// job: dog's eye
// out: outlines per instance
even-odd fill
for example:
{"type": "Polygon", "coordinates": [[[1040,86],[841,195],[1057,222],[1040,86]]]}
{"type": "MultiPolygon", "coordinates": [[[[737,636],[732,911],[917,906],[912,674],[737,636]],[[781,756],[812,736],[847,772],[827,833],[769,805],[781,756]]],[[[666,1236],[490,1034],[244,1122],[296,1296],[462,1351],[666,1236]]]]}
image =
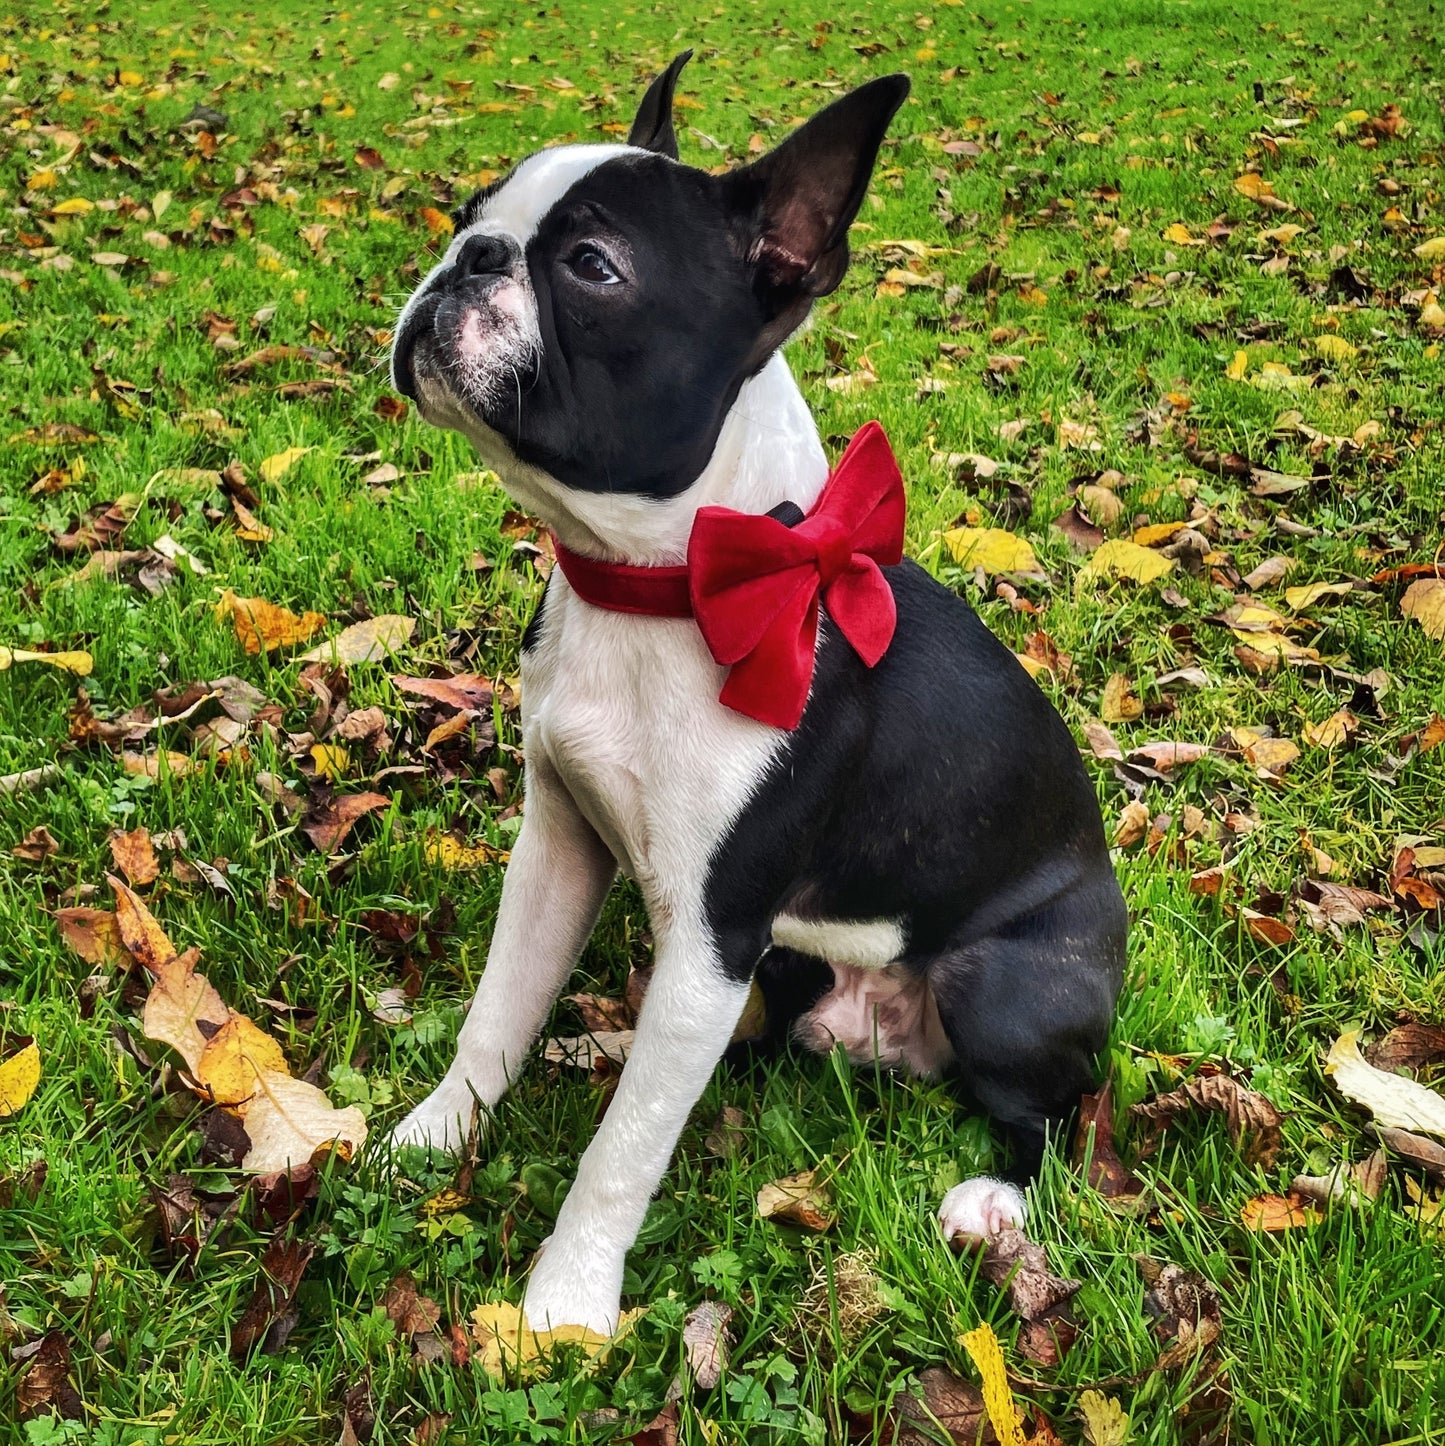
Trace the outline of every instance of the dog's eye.
{"type": "Polygon", "coordinates": [[[581,246],[569,259],[567,264],[579,279],[593,285],[617,285],[622,279],[604,254],[596,246],[581,246]]]}

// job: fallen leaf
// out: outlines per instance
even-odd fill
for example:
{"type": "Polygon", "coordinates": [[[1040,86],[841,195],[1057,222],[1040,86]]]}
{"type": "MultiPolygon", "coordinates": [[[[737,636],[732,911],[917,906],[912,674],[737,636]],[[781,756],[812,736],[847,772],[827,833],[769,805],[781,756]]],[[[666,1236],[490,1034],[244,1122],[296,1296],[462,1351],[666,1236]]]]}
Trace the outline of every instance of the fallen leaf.
{"type": "Polygon", "coordinates": [[[41,1073],[41,1060],[39,1048],[31,1036],[20,1036],[3,1044],[4,1057],[0,1059],[0,1119],[15,1114],[29,1101],[38,1085],[41,1073]]]}
{"type": "Polygon", "coordinates": [[[1116,673],[1109,677],[1103,690],[1100,709],[1101,716],[1106,723],[1134,722],[1143,715],[1144,705],[1134,692],[1132,683],[1124,674],[1116,673]]]}
{"type": "MultiPolygon", "coordinates": [[[[1364,1050],[1364,1058],[1377,1069],[1388,1072],[1403,1070],[1415,1071],[1445,1062],[1445,1026],[1411,1023],[1391,1029],[1384,1037],[1364,1050]]],[[[1390,901],[1379,895],[1371,895],[1387,907],[1390,901]]]]}
{"type": "Polygon", "coordinates": [[[1312,746],[1332,750],[1340,748],[1352,738],[1360,726],[1360,720],[1349,708],[1341,708],[1318,724],[1309,723],[1304,726],[1302,733],[1304,740],[1312,746]]]}
{"type": "Polygon", "coordinates": [[[1275,1233],[1318,1224],[1321,1218],[1315,1207],[1292,1190],[1289,1196],[1267,1193],[1256,1196],[1245,1202],[1241,1210],[1241,1220],[1247,1229],[1254,1232],[1275,1233]]]}
{"type": "Polygon", "coordinates": [[[1131,800],[1123,809],[1116,824],[1113,840],[1116,847],[1127,849],[1135,846],[1147,836],[1150,820],[1149,809],[1140,800],[1131,800]]]}
{"type": "Polygon", "coordinates": [[[14,648],[0,645],[0,671],[5,671],[15,663],[38,662],[70,672],[79,676],[88,676],[93,670],[93,659],[90,653],[81,651],[46,652],[14,648]]]}
{"type": "Polygon", "coordinates": [[[321,662],[335,666],[374,662],[399,649],[409,641],[416,627],[416,620],[407,616],[381,614],[349,626],[334,638],[300,655],[297,660],[303,662],[321,662]]]}
{"type": "Polygon", "coordinates": [[[107,875],[107,880],[116,897],[115,926],[123,945],[135,961],[154,974],[159,974],[162,968],[177,959],[177,952],[167,936],[139,898],[116,875],[107,875]]]}
{"type": "Polygon", "coordinates": [[[1234,189],[1240,194],[1268,209],[1287,212],[1295,208],[1277,195],[1271,183],[1255,172],[1247,172],[1233,180],[1234,189]]]}
{"type": "Polygon", "coordinates": [[[1281,1112],[1264,1096],[1247,1088],[1225,1074],[1193,1076],[1173,1090],[1132,1106],[1131,1113],[1161,1125],[1181,1114],[1197,1111],[1217,1112],[1225,1115],[1231,1138],[1246,1164],[1271,1168],[1281,1148],[1281,1112]]]}
{"type": "Polygon", "coordinates": [[[1358,356],[1358,348],[1336,334],[1328,333],[1314,338],[1312,344],[1314,352],[1327,360],[1335,362],[1346,362],[1358,356]]]}
{"type": "Polygon", "coordinates": [[[955,561],[963,567],[981,568],[989,575],[1016,573],[1034,573],[1040,570],[1035,554],[1027,541],[1003,529],[963,527],[947,531],[943,535],[955,561]]]}
{"type": "Polygon", "coordinates": [[[1445,1147],[1423,1137],[1406,1131],[1384,1126],[1376,1126],[1376,1133],[1384,1145],[1394,1153],[1411,1164],[1423,1169],[1434,1179],[1445,1181],[1445,1147]]]}
{"type": "Polygon", "coordinates": [[[1075,1168],[1082,1170],[1087,1160],[1087,1183],[1106,1199],[1128,1205],[1141,1199],[1146,1189],[1144,1183],[1126,1167],[1118,1155],[1114,1137],[1112,1087],[1107,1079],[1098,1091],[1081,1099],[1074,1140],[1073,1161],[1075,1168]]]}
{"type": "Polygon", "coordinates": [[[897,1399],[902,1427],[895,1437],[896,1446],[933,1446],[937,1439],[933,1428],[926,1435],[914,1425],[941,1428],[956,1446],[997,1446],[998,1439],[988,1422],[984,1398],[978,1387],[943,1367],[933,1366],[920,1371],[918,1381],[922,1398],[903,1392],[897,1399]]]}
{"type": "Polygon", "coordinates": [[[1295,935],[1289,924],[1282,919],[1248,908],[1242,908],[1239,913],[1249,935],[1260,943],[1273,947],[1282,947],[1294,941],[1295,935]]]}
{"type": "Polygon", "coordinates": [[[399,1332],[408,1339],[435,1329],[440,1319],[440,1308],[432,1299],[419,1294],[415,1280],[409,1272],[404,1272],[392,1281],[383,1294],[379,1303],[399,1332]]]}
{"type": "Polygon", "coordinates": [[[591,1072],[607,1061],[619,1066],[624,1064],[635,1043],[635,1030],[629,1028],[614,1031],[596,1030],[583,1035],[551,1038],[544,1045],[543,1056],[549,1062],[573,1066],[591,1072]]]}
{"type": "Polygon", "coordinates": [[[1284,589],[1284,596],[1287,606],[1293,611],[1298,612],[1313,606],[1323,599],[1332,596],[1345,596],[1354,591],[1353,585],[1349,583],[1316,583],[1284,589]]]}
{"type": "Polygon", "coordinates": [[[92,964],[117,963],[127,957],[113,912],[84,907],[58,909],[54,916],[58,928],[66,944],[85,961],[92,964]]]}
{"type": "Polygon", "coordinates": [[[760,1218],[800,1226],[805,1229],[820,1233],[829,1229],[836,1220],[830,1189],[825,1179],[820,1179],[818,1168],[776,1180],[762,1187],[757,1196],[757,1210],[760,1218]]]}
{"type": "Polygon", "coordinates": [[[1249,356],[1247,352],[1241,349],[1236,350],[1230,362],[1225,369],[1225,374],[1228,379],[1234,381],[1242,381],[1248,372],[1249,356]]]}
{"type": "Polygon", "coordinates": [[[1084,1437],[1090,1446],[1123,1446],[1128,1439],[1129,1417],[1116,1398],[1104,1395],[1097,1390],[1089,1389],[1080,1394],[1078,1405],[1083,1421],[1084,1437]]]}
{"type": "Polygon", "coordinates": [[[1210,755],[1214,750],[1207,745],[1178,741],[1161,741],[1130,747],[1126,761],[1133,763],[1144,763],[1162,773],[1169,773],[1173,768],[1193,764],[1210,755]]]}
{"type": "Polygon", "coordinates": [[[982,1321],[977,1327],[959,1337],[960,1342],[973,1360],[982,1378],[982,1394],[989,1423],[1002,1446],[1026,1446],[1021,1429],[1021,1415],[1014,1402],[1000,1344],[990,1325],[982,1321]]]}
{"type": "Polygon", "coordinates": [[[1445,640],[1445,581],[1437,578],[1422,578],[1411,583],[1401,599],[1401,611],[1407,616],[1414,618],[1429,637],[1438,640],[1445,640]]]}
{"type": "Polygon", "coordinates": [[[333,798],[323,806],[310,808],[302,821],[301,829],[321,853],[330,854],[338,849],[356,822],[367,813],[389,806],[391,800],[388,796],[374,792],[362,792],[333,798]]]}
{"type": "Polygon", "coordinates": [[[134,887],[142,887],[155,881],[159,876],[160,867],[148,830],[142,826],[129,832],[113,831],[109,837],[109,848],[115,865],[134,887]]]}
{"type": "Polygon", "coordinates": [[[682,1338],[687,1361],[697,1386],[703,1391],[710,1391],[718,1385],[726,1369],[729,1343],[728,1323],[733,1315],[731,1307],[716,1301],[707,1300],[690,1311],[684,1322],[682,1338]]]}
{"type": "Polygon", "coordinates": [[[251,1299],[231,1333],[230,1354],[235,1359],[245,1358],[258,1345],[266,1355],[281,1350],[295,1323],[294,1296],[315,1249],[314,1243],[294,1241],[278,1236],[271,1240],[261,1259],[257,1283],[251,1299]]]}
{"type": "Polygon", "coordinates": [[[45,825],[39,825],[31,830],[20,842],[11,849],[11,855],[28,863],[39,864],[52,857],[60,851],[60,845],[45,825]]]}
{"type": "MultiPolygon", "coordinates": [[[[26,1360],[26,1368],[14,1388],[18,1419],[27,1420],[56,1415],[65,1420],[79,1420],[85,1417],[85,1406],[71,1379],[72,1357],[69,1344],[62,1331],[48,1331],[35,1346],[14,1348],[11,1354],[12,1360],[26,1360]]],[[[57,1438],[53,1429],[49,1434],[51,1441],[57,1438]]],[[[45,1437],[31,1437],[43,1441],[45,1437]]]]}
{"type": "Polygon", "coordinates": [[[156,972],[156,979],[145,1002],[142,1018],[142,1028],[147,1037],[168,1045],[181,1055],[191,1073],[195,1074],[212,1036],[230,1019],[230,1010],[206,977],[195,972],[193,954],[164,962],[156,972]]]}
{"type": "Polygon", "coordinates": [[[451,871],[470,871],[486,865],[505,861],[505,853],[484,842],[476,845],[465,845],[451,834],[434,831],[428,834],[423,845],[423,855],[426,863],[451,871]]]}
{"type": "Polygon", "coordinates": [[[243,1121],[252,1146],[241,1165],[245,1171],[262,1174],[291,1169],[309,1163],[322,1152],[339,1154],[342,1159],[351,1159],[367,1137],[365,1118],[357,1105],[337,1110],[318,1086],[267,1070],[257,1077],[257,1089],[244,1110],[243,1121]]]}
{"type": "Polygon", "coordinates": [[[1155,1320],[1154,1333],[1162,1340],[1171,1342],[1154,1362],[1154,1370],[1171,1370],[1194,1360],[1215,1344],[1223,1333],[1221,1301],[1217,1289],[1199,1273],[1171,1263],[1162,1263],[1145,1256],[1135,1256],[1136,1261],[1148,1287],[1144,1302],[1144,1313],[1155,1320]]]}
{"type": "Polygon", "coordinates": [[[1123,539],[1113,539],[1104,542],[1093,552],[1080,570],[1077,579],[1079,584],[1099,578],[1126,578],[1139,583],[1151,582],[1175,569],[1175,561],[1154,550],[1123,539]]]}
{"type": "MultiPolygon", "coordinates": [[[[980,1266],[980,1274],[998,1288],[1007,1292],[1011,1309],[1025,1321],[1039,1321],[1052,1316],[1080,1290],[1082,1281],[1055,1275],[1050,1268],[1046,1249],[1016,1229],[1006,1229],[985,1240],[980,1266]]],[[[957,1237],[954,1244],[971,1244],[967,1237],[957,1237]]]]}
{"type": "Polygon", "coordinates": [[[237,637],[248,654],[256,654],[305,641],[326,625],[325,615],[313,611],[299,616],[260,597],[241,598],[228,588],[214,608],[217,621],[232,620],[237,637]]]}
{"type": "Polygon", "coordinates": [[[197,1082],[207,1089],[216,1105],[231,1107],[242,1105],[255,1095],[261,1075],[268,1071],[287,1074],[288,1068],[281,1044],[244,1016],[230,1011],[225,1021],[210,1037],[193,1070],[197,1082]]]}
{"type": "Polygon", "coordinates": [[[1347,1098],[1369,1110],[1378,1124],[1417,1133],[1445,1137],[1445,1097],[1421,1084],[1397,1074],[1388,1073],[1369,1064],[1360,1053],[1358,1044],[1360,1030],[1345,1031],[1333,1044],[1325,1060],[1324,1071],[1347,1098]]]}
{"type": "Polygon", "coordinates": [[[1364,1161],[1348,1165],[1342,1163],[1325,1176],[1296,1175],[1290,1184],[1290,1193],[1323,1208],[1338,1201],[1357,1206],[1364,1200],[1377,1200],[1381,1194],[1388,1172],[1385,1154],[1382,1148],[1364,1161]]]}
{"type": "Polygon", "coordinates": [[[484,1371],[493,1376],[535,1374],[547,1361],[554,1348],[562,1344],[577,1348],[590,1359],[602,1360],[615,1343],[625,1336],[642,1313],[640,1309],[621,1313],[617,1333],[609,1337],[575,1324],[535,1332],[528,1326],[520,1307],[504,1302],[479,1305],[472,1313],[472,1334],[479,1346],[478,1359],[484,1371]]]}
{"type": "Polygon", "coordinates": [[[260,463],[259,472],[263,480],[269,484],[277,483],[294,465],[301,457],[315,449],[308,447],[292,447],[267,457],[260,463]]]}
{"type": "Polygon", "coordinates": [[[1445,236],[1427,239],[1413,248],[1414,254],[1424,260],[1431,262],[1445,260],[1445,236]]]}

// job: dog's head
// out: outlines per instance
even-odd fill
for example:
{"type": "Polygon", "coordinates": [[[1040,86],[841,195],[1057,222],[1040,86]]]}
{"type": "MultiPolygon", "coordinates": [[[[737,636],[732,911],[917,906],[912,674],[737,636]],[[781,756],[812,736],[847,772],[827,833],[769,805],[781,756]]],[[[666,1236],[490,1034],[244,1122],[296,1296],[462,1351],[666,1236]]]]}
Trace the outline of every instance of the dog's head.
{"type": "Polygon", "coordinates": [[[554,479],[564,488],[665,499],[684,492],[706,465],[737,391],[804,319],[814,299],[833,291],[847,270],[847,230],[861,204],[886,127],[909,90],[906,76],[875,79],[828,106],[754,163],[718,177],[679,163],[672,117],[673,92],[688,51],[651,84],[624,145],[575,145],[537,152],[460,207],[450,248],[407,303],[396,329],[392,358],[393,381],[429,421],[466,433],[509,481],[509,465],[554,479]]]}

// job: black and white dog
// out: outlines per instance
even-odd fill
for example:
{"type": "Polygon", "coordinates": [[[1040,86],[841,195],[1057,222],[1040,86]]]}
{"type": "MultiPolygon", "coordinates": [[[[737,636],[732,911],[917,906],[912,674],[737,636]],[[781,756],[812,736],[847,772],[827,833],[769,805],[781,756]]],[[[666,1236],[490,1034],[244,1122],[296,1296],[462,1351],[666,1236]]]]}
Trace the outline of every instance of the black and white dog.
{"type": "MultiPolygon", "coordinates": [[[[639,883],[656,940],[656,964],[629,1061],[526,1287],[529,1324],[615,1328],[625,1258],[689,1114],[728,1045],[756,975],[773,1015],[791,1006],[793,1039],[925,1073],[947,1073],[1008,1131],[1015,1182],[978,1178],[949,1190],[938,1212],[946,1231],[986,1235],[1024,1219],[1024,1195],[1053,1128],[1090,1085],[1121,981],[1127,921],[1092,790],[1068,730],[1035,684],[965,603],[906,560],[866,564],[842,551],[821,575],[852,565],[885,581],[896,628],[871,668],[839,629],[839,609],[826,600],[797,727],[761,721],[718,700],[727,675],[693,618],[593,604],[558,567],[522,643],[526,804],[483,977],[444,1081],[395,1131],[395,1143],[458,1148],[476,1103],[490,1112],[518,1072],[577,960],[619,867],[639,883]]],[[[566,556],[629,576],[682,571],[700,509],[726,509],[803,533],[829,472],[817,430],[779,349],[848,267],[847,238],[887,127],[909,90],[902,75],[873,80],[827,107],[754,164],[717,176],[678,163],[671,102],[684,53],[648,89],[626,145],[572,145],[535,153],[461,207],[449,250],[410,299],[395,330],[393,379],[428,421],[467,435],[516,500],[545,519],[566,556]]]]}

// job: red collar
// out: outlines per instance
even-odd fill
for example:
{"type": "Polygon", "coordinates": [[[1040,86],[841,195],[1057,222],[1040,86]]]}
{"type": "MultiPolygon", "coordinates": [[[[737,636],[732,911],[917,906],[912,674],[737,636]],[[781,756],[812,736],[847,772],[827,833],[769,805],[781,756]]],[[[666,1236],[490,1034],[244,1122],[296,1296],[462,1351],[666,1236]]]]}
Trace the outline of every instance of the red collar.
{"type": "Polygon", "coordinates": [[[588,603],[612,611],[666,618],[695,618],[714,660],[730,669],[719,698],[726,706],[777,728],[794,729],[802,717],[812,678],[820,602],[826,605],[830,618],[869,668],[886,652],[897,622],[892,590],[880,569],[901,561],[905,506],[902,478],[882,427],[874,420],[852,438],[811,511],[793,528],[771,516],[743,514],[721,507],[699,508],[689,539],[687,565],[648,567],[604,562],[582,556],[556,542],[556,559],[570,587],[588,603]]]}

